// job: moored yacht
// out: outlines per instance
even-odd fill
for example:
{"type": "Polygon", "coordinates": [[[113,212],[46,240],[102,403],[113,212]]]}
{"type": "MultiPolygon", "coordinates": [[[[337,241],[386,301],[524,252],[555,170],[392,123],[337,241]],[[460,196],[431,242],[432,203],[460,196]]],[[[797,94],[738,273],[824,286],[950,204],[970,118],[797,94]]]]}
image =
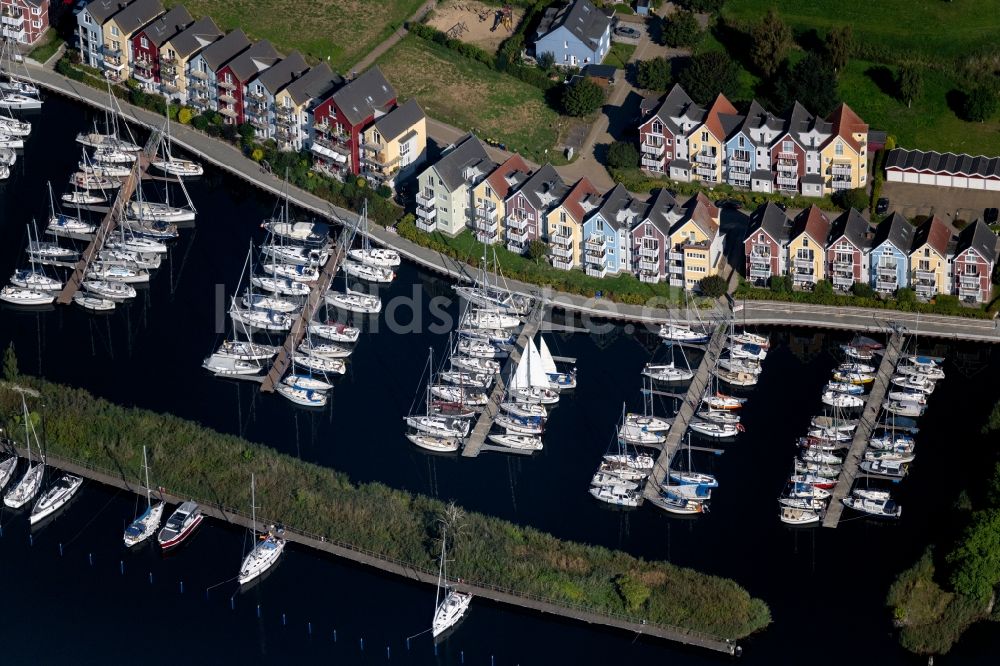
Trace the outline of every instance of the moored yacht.
{"type": "Polygon", "coordinates": [[[166,550],[177,546],[189,538],[203,519],[203,515],[198,504],[192,501],[186,501],[175,510],[157,536],[158,542],[162,549],[166,550]]]}

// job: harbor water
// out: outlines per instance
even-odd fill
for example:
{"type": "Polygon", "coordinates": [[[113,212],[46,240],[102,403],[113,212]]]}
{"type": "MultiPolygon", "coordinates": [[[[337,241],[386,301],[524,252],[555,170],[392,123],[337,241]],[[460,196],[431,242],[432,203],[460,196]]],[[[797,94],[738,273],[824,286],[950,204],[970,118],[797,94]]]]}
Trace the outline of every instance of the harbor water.
{"type": "MultiPolygon", "coordinates": [[[[770,605],[775,623],[763,633],[741,642],[746,664],[779,664],[807,658],[812,664],[920,663],[897,646],[884,600],[890,584],[951,523],[957,492],[983,474],[993,455],[978,432],[1000,389],[988,379],[1000,370],[998,351],[984,345],[919,339],[920,351],[947,357],[947,377],[929,400],[911,476],[892,489],[904,510],[901,521],[882,524],[847,512],[838,529],[791,529],[778,522],[776,498],[792,468],[794,442],[821,408],[820,393],[849,332],[777,329],[761,380],[744,410],[745,433],[718,455],[696,451],[693,463],[720,478],[708,514],[692,520],[672,519],[648,506],[628,512],[609,509],[587,494],[589,478],[612,440],[623,403],[640,410],[640,368],[665,352],[655,335],[642,328],[606,325],[599,334],[552,332],[546,335],[554,354],[576,358],[580,386],[553,410],[542,453],[531,457],[484,453],[475,459],[426,455],[405,440],[402,418],[423,395],[418,383],[430,347],[440,354],[448,336],[433,322],[457,312],[449,282],[404,263],[392,285],[378,289],[387,310],[375,319],[356,317],[366,328],[324,411],[303,411],[275,395],[261,395],[256,384],[215,379],[200,364],[223,338],[225,308],[240,278],[250,237],[262,240],[261,220],[273,214],[277,201],[214,169],[187,186],[199,216],[194,228],[185,230],[137,300],[102,317],[72,306],[39,313],[0,309],[0,348],[14,342],[22,371],[88,390],[115,402],[178,415],[347,473],[356,482],[373,481],[433,496],[570,539],[601,545],[734,579],[770,605]]],[[[194,663],[324,660],[338,663],[481,664],[719,663],[725,657],[475,600],[468,617],[450,638],[435,648],[427,632],[434,603],[434,589],[291,546],[277,569],[250,589],[239,593],[234,578],[249,537],[242,531],[206,520],[193,541],[166,558],[150,546],[126,553],[121,544],[122,528],[135,515],[136,497],[88,482],[66,510],[32,535],[24,515],[1,514],[0,559],[6,576],[0,613],[5,663],[169,663],[182,659],[194,663]]],[[[35,128],[9,180],[0,184],[0,271],[5,277],[25,262],[26,224],[48,218],[47,179],[58,197],[81,155],[73,137],[96,119],[91,111],[52,95],[31,119],[35,128]]],[[[984,623],[971,631],[942,663],[993,664],[1000,651],[1000,625],[984,623]]],[[[670,399],[657,398],[657,410],[670,408],[670,399]]]]}

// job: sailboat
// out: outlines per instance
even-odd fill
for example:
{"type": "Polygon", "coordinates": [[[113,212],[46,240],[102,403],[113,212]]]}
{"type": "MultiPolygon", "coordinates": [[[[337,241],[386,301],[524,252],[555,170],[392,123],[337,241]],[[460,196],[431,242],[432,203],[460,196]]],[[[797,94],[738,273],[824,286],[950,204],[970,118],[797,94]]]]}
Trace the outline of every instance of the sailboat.
{"type": "Polygon", "coordinates": [[[252,521],[251,534],[255,541],[254,547],[251,551],[243,560],[238,578],[240,585],[244,585],[262,575],[276,564],[285,546],[285,541],[283,537],[284,529],[272,526],[266,534],[256,532],[255,477],[251,474],[251,495],[252,521]]]}
{"type": "Polygon", "coordinates": [[[31,122],[21,120],[14,118],[8,110],[6,113],[0,113],[0,132],[13,136],[22,137],[26,137],[30,135],[31,129],[31,122]]]}
{"type": "Polygon", "coordinates": [[[458,591],[449,585],[447,575],[446,543],[447,535],[446,528],[442,528],[442,547],[439,565],[439,573],[435,603],[435,611],[432,622],[432,636],[436,638],[459,622],[467,611],[473,596],[468,593],[458,591]]]}
{"type": "Polygon", "coordinates": [[[342,264],[342,268],[345,274],[364,280],[377,283],[391,283],[395,277],[395,273],[389,268],[352,261],[346,261],[342,264]]]}
{"type": "Polygon", "coordinates": [[[184,185],[179,178],[177,182],[185,196],[187,204],[183,207],[172,206],[170,202],[169,184],[165,184],[164,191],[164,202],[150,202],[144,200],[141,184],[135,190],[135,199],[129,201],[126,211],[126,221],[134,226],[137,222],[140,226],[146,226],[153,223],[174,224],[181,222],[189,222],[195,220],[196,211],[184,185]]]}
{"type": "MultiPolygon", "coordinates": [[[[106,148],[128,153],[138,153],[142,148],[133,141],[127,141],[119,138],[117,117],[121,112],[120,106],[111,89],[111,84],[109,80],[108,87],[109,106],[110,111],[106,113],[105,118],[107,133],[103,135],[97,131],[96,122],[93,132],[77,134],[76,140],[79,144],[97,149],[106,148]]],[[[126,124],[125,129],[129,131],[126,124]]]]}
{"type": "Polygon", "coordinates": [[[30,307],[50,305],[55,301],[55,296],[50,292],[43,292],[16,286],[9,285],[4,287],[0,292],[0,301],[13,305],[25,307],[30,307]]]}
{"type": "MultiPolygon", "coordinates": [[[[450,450],[457,450],[458,446],[457,440],[467,437],[470,430],[470,423],[465,419],[434,415],[431,402],[431,394],[430,387],[433,382],[434,369],[433,360],[433,348],[430,348],[428,362],[420,379],[423,383],[423,374],[427,375],[427,381],[425,389],[425,414],[415,414],[416,399],[409,415],[404,418],[405,423],[414,430],[422,434],[454,441],[454,449],[450,449],[451,441],[448,442],[450,450]]],[[[442,441],[433,443],[444,447],[446,442],[442,441]]],[[[418,446],[424,445],[410,438],[418,446]]],[[[439,447],[432,450],[441,450],[439,447]]]]}
{"type": "Polygon", "coordinates": [[[382,303],[379,296],[353,290],[349,288],[347,281],[346,273],[344,279],[344,291],[327,291],[324,297],[326,304],[352,312],[363,314],[377,314],[381,311],[382,303]]]}
{"type": "Polygon", "coordinates": [[[687,442],[687,450],[688,454],[687,467],[686,471],[672,470],[669,473],[670,480],[677,484],[684,485],[696,485],[708,488],[713,488],[718,487],[718,482],[714,476],[693,471],[691,452],[691,444],[690,433],[688,433],[687,442]]]}
{"type": "Polygon", "coordinates": [[[16,470],[19,460],[16,455],[9,455],[0,462],[0,492],[4,489],[13,477],[14,473],[16,470]]]}
{"type": "Polygon", "coordinates": [[[517,328],[522,322],[520,318],[500,310],[496,310],[481,308],[470,308],[462,319],[462,326],[474,329],[500,330],[517,328]]]}
{"type": "MultiPolygon", "coordinates": [[[[36,266],[35,254],[28,252],[31,269],[19,269],[11,276],[10,283],[15,286],[39,292],[60,291],[63,287],[63,282],[47,275],[36,266]]],[[[32,238],[32,229],[29,224],[27,228],[29,241],[29,248],[35,242],[32,238]]]]}
{"type": "Polygon", "coordinates": [[[4,80],[0,80],[0,92],[4,93],[21,95],[35,99],[39,104],[35,107],[20,107],[24,108],[39,108],[41,105],[39,88],[32,79],[22,57],[14,54],[15,43],[14,39],[4,39],[3,52],[0,56],[0,67],[3,71],[4,80]],[[20,63],[24,74],[14,74],[13,70],[15,61],[20,63]],[[4,64],[4,60],[9,61],[9,64],[4,64]]]}
{"type": "Polygon", "coordinates": [[[193,161],[174,157],[171,150],[170,122],[169,111],[166,112],[165,132],[160,145],[163,150],[163,158],[154,158],[151,162],[151,166],[170,175],[178,177],[195,177],[203,175],[204,170],[201,165],[193,161]]]}
{"type": "MultiPolygon", "coordinates": [[[[79,209],[75,218],[56,212],[53,199],[51,183],[48,183],[49,196],[50,202],[50,213],[49,222],[47,226],[47,233],[58,236],[86,237],[92,234],[96,231],[96,226],[91,224],[85,223],[79,218],[79,209]]],[[[99,197],[103,202],[103,198],[99,197]]]]}
{"type": "Polygon", "coordinates": [[[670,322],[661,325],[658,335],[667,342],[682,342],[692,344],[699,344],[708,342],[710,336],[701,332],[695,331],[689,326],[677,325],[670,322]]]}
{"type": "Polygon", "coordinates": [[[514,293],[508,288],[501,272],[494,247],[492,262],[487,261],[487,245],[484,241],[479,274],[472,286],[464,285],[457,285],[453,287],[456,292],[471,303],[481,307],[503,311],[519,316],[527,315],[530,311],[534,300],[529,296],[514,293]],[[496,282],[490,280],[489,267],[491,262],[495,269],[496,282]]]}
{"type": "MultiPolygon", "coordinates": [[[[603,457],[603,461],[622,467],[641,471],[647,474],[653,467],[655,462],[651,456],[632,453],[628,442],[617,433],[608,451],[603,457]],[[612,454],[612,447],[617,447],[617,452],[612,454]]],[[[621,427],[626,427],[625,409],[625,405],[623,402],[622,411],[622,420],[621,427]]]]}
{"type": "Polygon", "coordinates": [[[548,377],[550,388],[561,391],[575,389],[577,385],[577,373],[575,367],[570,373],[560,372],[556,366],[554,359],[543,336],[539,336],[539,351],[542,368],[548,377]]]}
{"type": "Polygon", "coordinates": [[[559,400],[559,393],[550,388],[550,381],[542,363],[540,353],[533,340],[529,339],[523,354],[511,379],[507,386],[507,394],[511,401],[521,403],[532,403],[546,405],[556,404],[559,400]]]}
{"type": "Polygon", "coordinates": [[[363,225],[362,238],[362,247],[349,250],[348,257],[355,262],[379,268],[394,268],[399,266],[401,262],[400,254],[395,250],[388,248],[375,248],[371,247],[367,209],[367,200],[365,200],[358,224],[363,225]]]}
{"type": "Polygon", "coordinates": [[[126,547],[132,547],[151,537],[159,528],[165,504],[161,500],[154,504],[151,499],[151,491],[149,481],[149,468],[147,458],[147,448],[143,446],[143,468],[145,476],[145,482],[147,501],[147,506],[144,512],[134,519],[126,529],[123,540],[126,547]]]}
{"type": "Polygon", "coordinates": [[[19,509],[33,499],[41,487],[44,475],[45,467],[44,457],[41,453],[41,446],[27,407],[26,400],[22,392],[22,412],[25,428],[28,468],[18,483],[5,494],[4,503],[8,508],[19,509]],[[31,454],[32,439],[34,439],[40,456],[39,462],[32,463],[31,454]]]}
{"type": "Polygon", "coordinates": [[[282,382],[277,385],[275,390],[284,397],[295,404],[306,407],[324,407],[327,403],[328,399],[325,391],[308,389],[282,382]]]}
{"type": "Polygon", "coordinates": [[[82,484],[82,477],[70,474],[66,474],[61,477],[40,496],[33,507],[29,519],[29,524],[34,525],[51,516],[62,508],[70,501],[82,484]]]}

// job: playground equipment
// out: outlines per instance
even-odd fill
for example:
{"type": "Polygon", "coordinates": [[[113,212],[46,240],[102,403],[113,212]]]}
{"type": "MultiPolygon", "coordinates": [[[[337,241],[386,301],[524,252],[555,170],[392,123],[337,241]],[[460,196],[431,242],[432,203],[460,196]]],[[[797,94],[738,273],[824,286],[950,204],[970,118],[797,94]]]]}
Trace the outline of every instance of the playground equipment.
{"type": "Polygon", "coordinates": [[[456,24],[447,30],[446,33],[449,38],[455,39],[459,39],[463,33],[468,32],[468,27],[464,21],[456,24]]]}

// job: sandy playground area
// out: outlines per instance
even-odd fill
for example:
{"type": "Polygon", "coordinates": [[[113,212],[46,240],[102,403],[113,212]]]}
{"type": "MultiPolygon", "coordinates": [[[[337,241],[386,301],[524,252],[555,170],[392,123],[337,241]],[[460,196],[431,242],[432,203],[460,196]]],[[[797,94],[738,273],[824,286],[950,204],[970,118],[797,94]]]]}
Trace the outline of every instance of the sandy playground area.
{"type": "Polygon", "coordinates": [[[523,16],[524,10],[518,7],[510,7],[511,19],[508,29],[500,19],[502,12],[501,8],[470,0],[449,0],[438,5],[434,10],[432,17],[427,24],[443,32],[452,31],[451,36],[479,47],[490,53],[495,53],[502,42],[509,37],[523,16]]]}

